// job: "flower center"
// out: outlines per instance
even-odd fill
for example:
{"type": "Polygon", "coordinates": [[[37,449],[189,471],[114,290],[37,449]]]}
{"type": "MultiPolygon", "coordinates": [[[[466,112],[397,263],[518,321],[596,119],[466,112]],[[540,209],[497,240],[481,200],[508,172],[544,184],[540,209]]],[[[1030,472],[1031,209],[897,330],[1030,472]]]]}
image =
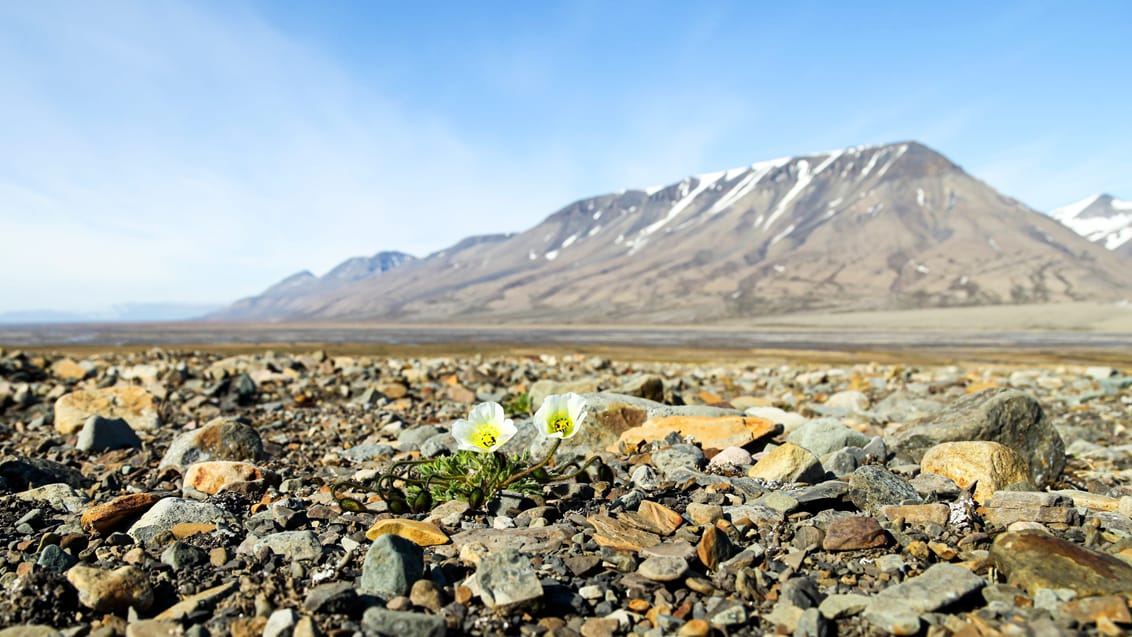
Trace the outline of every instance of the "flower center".
{"type": "Polygon", "coordinates": [[[498,439],[498,432],[492,427],[485,426],[478,429],[474,436],[474,443],[478,446],[484,449],[489,449],[495,445],[498,439]]]}
{"type": "Polygon", "coordinates": [[[551,433],[567,433],[571,427],[572,423],[568,415],[560,414],[552,418],[549,423],[549,429],[551,433]]]}

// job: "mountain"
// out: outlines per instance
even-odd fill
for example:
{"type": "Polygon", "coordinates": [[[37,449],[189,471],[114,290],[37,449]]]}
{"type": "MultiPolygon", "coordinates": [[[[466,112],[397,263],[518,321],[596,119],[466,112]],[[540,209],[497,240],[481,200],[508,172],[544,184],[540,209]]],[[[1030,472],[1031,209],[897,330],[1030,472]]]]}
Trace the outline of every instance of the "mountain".
{"type": "Polygon", "coordinates": [[[524,233],[468,240],[383,274],[329,289],[317,285],[291,297],[279,318],[351,320],[593,322],[663,323],[713,321],[805,310],[835,311],[1080,300],[1132,299],[1132,276],[1119,257],[1086,240],[1054,220],[1000,194],[930,148],[909,142],[849,149],[767,161],[730,170],[693,176],[671,185],[586,198],[566,206],[524,233]]]}
{"type": "Polygon", "coordinates": [[[320,278],[305,270],[285,278],[258,295],[242,299],[229,306],[211,314],[206,318],[233,320],[274,320],[305,312],[308,300],[360,281],[376,277],[416,259],[407,253],[392,251],[382,251],[371,257],[354,257],[342,262],[320,278]]]}
{"type": "Polygon", "coordinates": [[[1126,256],[1132,256],[1132,202],[1119,200],[1107,194],[1102,194],[1056,209],[1049,215],[1088,239],[1126,256]]]}

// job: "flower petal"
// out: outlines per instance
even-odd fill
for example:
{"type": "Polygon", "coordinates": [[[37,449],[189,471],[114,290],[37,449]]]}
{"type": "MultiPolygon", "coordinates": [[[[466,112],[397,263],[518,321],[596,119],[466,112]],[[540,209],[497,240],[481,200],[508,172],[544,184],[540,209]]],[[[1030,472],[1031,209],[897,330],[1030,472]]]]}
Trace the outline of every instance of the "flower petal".
{"type": "Polygon", "coordinates": [[[464,419],[458,419],[452,426],[451,432],[458,444],[458,450],[463,450],[479,452],[484,452],[482,448],[475,444],[474,440],[474,436],[476,429],[475,425],[464,419]]]}

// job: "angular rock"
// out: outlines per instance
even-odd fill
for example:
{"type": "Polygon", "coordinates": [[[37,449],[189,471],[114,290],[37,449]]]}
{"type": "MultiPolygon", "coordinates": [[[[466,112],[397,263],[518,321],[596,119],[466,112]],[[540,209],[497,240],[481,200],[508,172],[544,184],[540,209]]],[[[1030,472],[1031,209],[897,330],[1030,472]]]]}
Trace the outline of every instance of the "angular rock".
{"type": "Polygon", "coordinates": [[[1018,452],[1026,460],[1032,482],[1039,487],[1049,486],[1059,477],[1066,464],[1064,443],[1036,399],[1020,391],[1003,388],[990,388],[966,396],[926,419],[903,429],[889,440],[891,448],[919,462],[927,450],[940,443],[963,441],[986,441],[997,442],[1018,452]]]}
{"type": "Polygon", "coordinates": [[[822,549],[828,551],[840,551],[866,549],[882,547],[887,545],[889,541],[888,535],[874,517],[848,516],[835,519],[828,525],[825,536],[822,542],[822,549]]]}
{"type": "Polygon", "coordinates": [[[648,500],[643,500],[636,512],[619,514],[619,519],[629,523],[639,528],[665,537],[673,534],[684,522],[683,517],[674,511],[655,502],[648,500]]]}
{"type": "Polygon", "coordinates": [[[965,489],[971,485],[977,483],[973,496],[978,503],[986,503],[995,492],[1014,485],[1023,490],[1033,490],[1029,482],[1031,473],[1023,458],[1013,450],[999,443],[984,441],[943,442],[925,451],[921,463],[921,472],[940,474],[952,480],[961,488],[965,489]]]}
{"type": "Polygon", "coordinates": [[[716,570],[721,564],[734,555],[737,551],[727,535],[714,526],[709,526],[705,530],[697,547],[697,555],[701,563],[710,571],[716,570]]]}
{"type": "Polygon", "coordinates": [[[659,536],[653,533],[645,531],[605,515],[591,515],[586,519],[595,529],[594,541],[600,545],[620,550],[637,551],[660,544],[661,540],[659,536]]]}
{"type": "Polygon", "coordinates": [[[849,477],[849,499],[862,511],[875,515],[880,513],[883,506],[909,503],[914,504],[923,504],[923,499],[909,483],[885,469],[870,464],[859,468],[849,477]]]}
{"type": "Polygon", "coordinates": [[[131,526],[127,533],[138,542],[143,544],[166,534],[172,535],[173,528],[180,523],[213,523],[229,520],[229,514],[215,505],[178,498],[166,498],[156,503],[131,526]]]}
{"type": "Polygon", "coordinates": [[[142,388],[134,386],[123,386],[102,389],[80,390],[65,395],[56,400],[54,407],[54,426],[59,433],[66,435],[73,433],[81,428],[91,416],[100,416],[110,419],[122,419],[135,431],[147,431],[157,429],[160,422],[155,403],[151,394],[142,388]]]}
{"type": "Polygon", "coordinates": [[[51,483],[14,494],[15,498],[24,501],[48,503],[54,509],[75,513],[83,509],[90,499],[86,494],[65,483],[51,483]]]}
{"type": "Polygon", "coordinates": [[[159,468],[172,466],[183,467],[196,463],[211,460],[221,460],[255,462],[266,457],[260,436],[253,428],[230,418],[218,418],[209,422],[202,428],[182,434],[173,441],[160,463],[159,468]]]}
{"type": "Polygon", "coordinates": [[[106,418],[98,415],[94,415],[87,419],[77,438],[75,448],[81,451],[93,451],[98,452],[110,450],[129,448],[137,449],[141,447],[141,440],[125,420],[120,418],[106,418]]]}
{"type": "Polygon", "coordinates": [[[907,505],[887,505],[881,507],[881,512],[888,520],[893,521],[900,519],[913,526],[925,526],[933,524],[943,527],[947,525],[950,515],[950,508],[947,504],[939,503],[907,505]]]}
{"type": "Polygon", "coordinates": [[[1008,532],[1000,535],[995,539],[990,552],[990,559],[1007,579],[1009,583],[1035,595],[1039,589],[1071,589],[1081,597],[1100,595],[1132,595],[1132,566],[1111,555],[1094,551],[1044,533],[1028,532],[1008,532]]]}
{"type": "Polygon", "coordinates": [[[311,530],[297,530],[273,533],[263,537],[256,542],[252,552],[257,553],[265,548],[270,549],[274,554],[282,556],[288,561],[314,560],[322,555],[322,546],[317,537],[311,530]]]}
{"type": "Polygon", "coordinates": [[[862,447],[870,442],[870,437],[848,428],[836,420],[823,418],[809,421],[791,432],[787,437],[787,441],[807,449],[819,457],[847,447],[862,447]]]}
{"type": "Polygon", "coordinates": [[[124,612],[132,607],[144,613],[152,604],[154,599],[153,590],[144,571],[132,566],[124,566],[112,571],[78,564],[66,572],[67,580],[77,589],[80,603],[93,610],[100,612],[124,612]]]}
{"type": "Polygon", "coordinates": [[[983,509],[983,515],[986,521],[1001,527],[1006,527],[1017,522],[1034,522],[1044,524],[1070,524],[1076,521],[1077,513],[1072,500],[1067,496],[1055,493],[1014,491],[999,491],[994,494],[983,509]]]}
{"type": "Polygon", "coordinates": [[[367,551],[363,565],[360,592],[390,598],[407,594],[412,584],[424,575],[423,552],[420,546],[397,535],[379,535],[367,551]]]}
{"type": "Polygon", "coordinates": [[[903,635],[917,634],[920,629],[920,614],[931,612],[957,602],[976,592],[986,585],[985,580],[963,567],[955,564],[940,563],[932,566],[920,575],[885,589],[873,597],[864,611],[864,617],[874,626],[894,634],[903,635]]]}
{"type": "Polygon", "coordinates": [[[519,608],[533,604],[543,596],[543,588],[530,563],[529,559],[511,548],[494,553],[490,553],[481,560],[474,575],[480,595],[486,606],[500,613],[509,613],[519,608]]]}
{"type": "Polygon", "coordinates": [[[786,483],[802,482],[812,484],[825,480],[825,472],[818,458],[811,452],[797,445],[788,442],[770,451],[753,466],[748,472],[748,477],[777,482],[786,483]]]}

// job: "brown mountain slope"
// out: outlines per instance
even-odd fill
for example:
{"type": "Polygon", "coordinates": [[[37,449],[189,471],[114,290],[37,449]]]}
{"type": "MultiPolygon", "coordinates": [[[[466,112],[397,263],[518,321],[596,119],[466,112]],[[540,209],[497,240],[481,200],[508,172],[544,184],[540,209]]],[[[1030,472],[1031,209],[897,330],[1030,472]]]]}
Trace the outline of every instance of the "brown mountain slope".
{"type": "Polygon", "coordinates": [[[288,306],[302,308],[286,318],[363,319],[683,322],[715,320],[810,309],[882,309],[1008,303],[1132,298],[1132,276],[1115,256],[1045,216],[995,192],[934,151],[914,142],[768,161],[736,170],[692,177],[665,188],[601,196],[574,202],[528,231],[499,240],[440,252],[377,277],[309,295],[288,306]]]}

